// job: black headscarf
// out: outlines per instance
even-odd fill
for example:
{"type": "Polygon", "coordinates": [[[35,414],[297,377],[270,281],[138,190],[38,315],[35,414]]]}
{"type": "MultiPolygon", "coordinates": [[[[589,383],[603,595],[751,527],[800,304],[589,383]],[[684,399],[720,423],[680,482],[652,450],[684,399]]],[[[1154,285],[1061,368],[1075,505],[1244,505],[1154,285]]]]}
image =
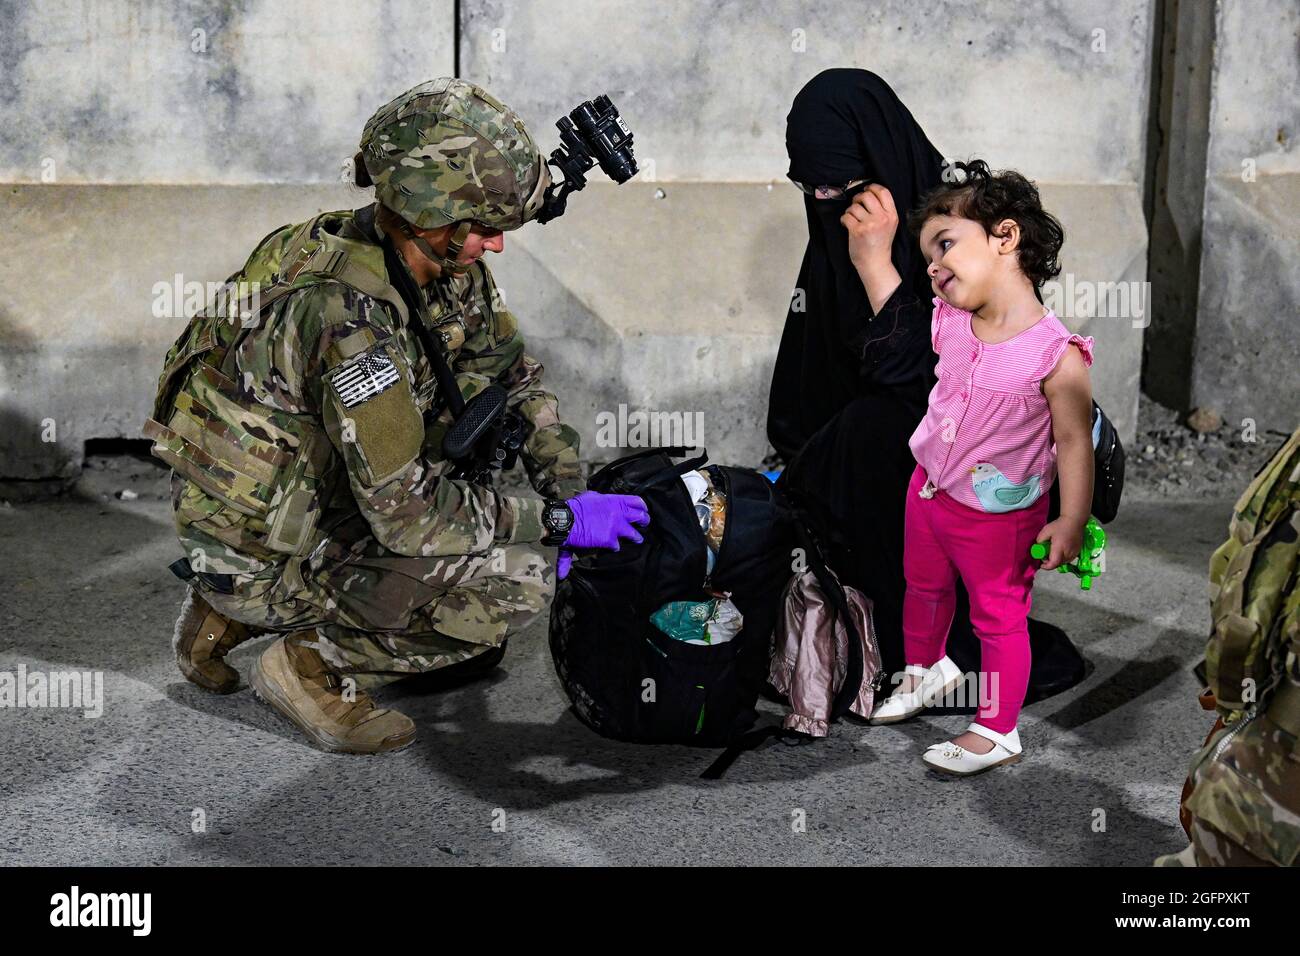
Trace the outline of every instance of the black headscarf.
{"type": "MultiPolygon", "coordinates": [[[[904,281],[875,323],[867,293],[848,256],[847,233],[839,221],[849,202],[804,197],[810,237],[798,278],[797,290],[788,313],[771,385],[768,424],[769,441],[788,461],[809,436],[855,397],[877,388],[903,388],[922,395],[933,366],[928,335],[910,335],[922,313],[928,329],[929,282],[919,248],[901,221],[893,245],[893,261],[904,281]],[[921,307],[901,316],[896,307],[905,300],[921,307]]],[[[796,96],[786,122],[790,178],[809,185],[840,185],[864,177],[890,189],[901,220],[941,178],[943,158],[886,82],[867,70],[839,68],[818,73],[796,96]]]]}

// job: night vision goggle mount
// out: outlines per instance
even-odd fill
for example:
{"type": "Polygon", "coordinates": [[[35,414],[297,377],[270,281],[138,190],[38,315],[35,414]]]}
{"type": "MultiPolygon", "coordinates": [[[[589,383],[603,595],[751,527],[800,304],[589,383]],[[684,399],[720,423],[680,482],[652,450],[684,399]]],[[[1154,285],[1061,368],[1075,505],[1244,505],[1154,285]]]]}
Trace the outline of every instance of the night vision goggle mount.
{"type": "Polygon", "coordinates": [[[585,173],[597,162],[606,174],[618,184],[624,183],[639,171],[633,152],[633,134],[608,96],[603,94],[581,104],[557,122],[562,145],[552,152],[549,162],[560,171],[560,180],[547,187],[542,207],[536,218],[539,223],[546,223],[564,213],[568,195],[586,187],[585,173]]]}

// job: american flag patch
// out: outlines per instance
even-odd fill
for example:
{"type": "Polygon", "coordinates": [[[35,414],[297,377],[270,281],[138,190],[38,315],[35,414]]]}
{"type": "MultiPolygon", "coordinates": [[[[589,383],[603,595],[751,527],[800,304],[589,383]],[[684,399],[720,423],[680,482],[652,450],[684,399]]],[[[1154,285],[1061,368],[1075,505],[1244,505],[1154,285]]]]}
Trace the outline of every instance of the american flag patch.
{"type": "Polygon", "coordinates": [[[352,408],[378,395],[397,382],[399,371],[382,348],[364,354],[334,376],[331,383],[345,408],[352,408]]]}

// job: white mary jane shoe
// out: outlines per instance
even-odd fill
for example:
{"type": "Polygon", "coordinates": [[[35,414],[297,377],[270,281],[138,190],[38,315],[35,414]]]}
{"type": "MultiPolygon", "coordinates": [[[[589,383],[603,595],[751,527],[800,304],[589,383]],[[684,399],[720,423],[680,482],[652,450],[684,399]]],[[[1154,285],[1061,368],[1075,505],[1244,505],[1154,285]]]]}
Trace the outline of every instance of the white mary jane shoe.
{"type": "Polygon", "coordinates": [[[1017,730],[1013,729],[1007,734],[999,734],[976,723],[971,723],[966,730],[991,741],[995,745],[987,754],[976,754],[949,741],[931,745],[923,755],[922,760],[931,768],[944,773],[961,776],[976,774],[1001,765],[1020,762],[1022,750],[1017,730]]]}
{"type": "Polygon", "coordinates": [[[926,707],[932,706],[952,692],[963,680],[962,672],[952,660],[946,656],[928,668],[917,665],[906,665],[904,674],[923,678],[916,688],[908,692],[896,692],[873,709],[869,721],[873,724],[887,724],[902,721],[914,716],[926,707]]]}

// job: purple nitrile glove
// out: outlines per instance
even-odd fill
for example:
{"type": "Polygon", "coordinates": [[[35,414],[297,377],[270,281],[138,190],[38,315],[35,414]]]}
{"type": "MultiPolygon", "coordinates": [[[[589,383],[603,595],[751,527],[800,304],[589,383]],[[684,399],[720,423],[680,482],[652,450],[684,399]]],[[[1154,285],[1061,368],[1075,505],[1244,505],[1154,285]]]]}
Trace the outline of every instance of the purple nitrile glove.
{"type": "Polygon", "coordinates": [[[561,579],[566,578],[572,563],[572,548],[602,548],[619,551],[620,540],[625,538],[639,544],[644,540],[635,527],[648,525],[650,521],[647,507],[640,497],[629,495],[615,495],[586,491],[567,501],[574,514],[574,523],[564,546],[560,548],[557,560],[557,576],[561,579]]]}
{"type": "Polygon", "coordinates": [[[645,503],[639,496],[604,494],[592,491],[586,491],[567,501],[574,514],[574,524],[564,545],[569,548],[603,548],[618,551],[622,537],[639,544],[644,540],[633,525],[648,525],[650,518],[645,503]]]}

